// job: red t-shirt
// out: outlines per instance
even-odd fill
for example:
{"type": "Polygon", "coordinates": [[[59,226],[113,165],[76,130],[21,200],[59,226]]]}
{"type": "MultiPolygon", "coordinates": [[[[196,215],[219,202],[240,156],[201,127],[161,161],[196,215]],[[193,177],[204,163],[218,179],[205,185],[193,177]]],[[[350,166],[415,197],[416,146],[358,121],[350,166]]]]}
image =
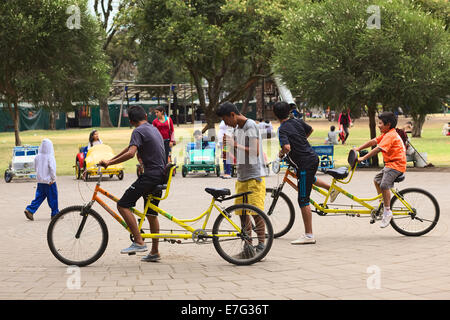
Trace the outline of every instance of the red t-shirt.
{"type": "Polygon", "coordinates": [[[154,119],[152,123],[153,126],[157,128],[161,135],[164,140],[167,139],[171,139],[172,133],[174,130],[172,119],[166,117],[166,119],[164,122],[160,122],[158,118],[154,119]]]}

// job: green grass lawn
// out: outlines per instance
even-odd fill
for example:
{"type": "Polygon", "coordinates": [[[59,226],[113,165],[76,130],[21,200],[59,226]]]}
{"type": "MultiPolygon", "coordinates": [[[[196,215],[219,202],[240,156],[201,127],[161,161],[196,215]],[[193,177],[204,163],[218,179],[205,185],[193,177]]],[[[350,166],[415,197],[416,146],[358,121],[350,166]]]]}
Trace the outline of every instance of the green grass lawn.
{"type": "MultiPolygon", "coordinates": [[[[80,145],[87,145],[89,133],[93,129],[75,129],[56,131],[35,130],[21,132],[22,144],[39,145],[44,137],[52,140],[54,144],[57,164],[57,175],[74,175],[75,156],[80,145]]],[[[441,132],[443,124],[450,120],[450,116],[433,116],[428,119],[424,126],[422,138],[412,138],[412,143],[419,152],[427,152],[428,161],[439,167],[450,167],[450,137],[443,136],[441,132]]],[[[345,165],[348,152],[353,146],[358,146],[370,139],[367,119],[358,119],[350,130],[350,135],[346,145],[336,145],[334,157],[337,166],[345,165]]],[[[112,147],[116,154],[128,145],[132,129],[126,128],[100,128],[99,131],[101,140],[112,147]]],[[[179,165],[183,164],[184,150],[186,142],[191,140],[194,129],[194,125],[182,125],[175,128],[177,143],[173,151],[179,165]]],[[[14,133],[0,133],[0,169],[3,173],[11,160],[14,143],[14,133]]],[[[313,119],[307,122],[313,127],[314,131],[309,140],[312,145],[322,145],[331,125],[338,125],[334,122],[313,119]]],[[[279,149],[277,138],[264,141],[264,150],[270,162],[276,157],[279,149]]],[[[124,163],[125,173],[135,172],[136,158],[124,163]]],[[[399,118],[399,128],[409,119],[399,118]]],[[[279,123],[273,123],[276,131],[279,123]]]]}

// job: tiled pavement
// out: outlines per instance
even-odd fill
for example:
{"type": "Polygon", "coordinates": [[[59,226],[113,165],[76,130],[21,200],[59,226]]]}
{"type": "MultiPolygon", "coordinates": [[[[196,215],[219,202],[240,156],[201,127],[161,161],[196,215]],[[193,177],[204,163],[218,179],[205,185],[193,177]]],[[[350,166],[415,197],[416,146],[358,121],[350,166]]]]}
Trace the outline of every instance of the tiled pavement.
{"type": "MultiPolygon", "coordinates": [[[[317,244],[306,246],[293,246],[289,243],[303,231],[299,210],[293,190],[285,189],[295,204],[297,216],[293,229],[284,237],[277,239],[265,260],[252,266],[238,267],[225,262],[215,251],[213,245],[175,244],[161,243],[162,260],[158,263],[140,263],[141,255],[133,256],[122,255],[118,252],[130,243],[127,233],[105,212],[97,206],[108,225],[110,237],[107,251],[97,262],[79,270],[80,288],[71,288],[72,270],[55,259],[49,251],[45,238],[50,216],[47,204],[43,204],[33,222],[26,220],[22,210],[34,196],[35,182],[0,182],[0,210],[1,220],[0,245],[0,299],[224,299],[450,299],[450,250],[449,215],[450,203],[449,190],[450,172],[434,172],[409,172],[399,188],[417,186],[425,188],[436,196],[441,208],[441,216],[437,227],[427,235],[415,238],[402,236],[391,228],[381,229],[364,218],[314,216],[313,221],[317,244]],[[378,271],[379,289],[373,288],[375,274],[373,270],[378,271]]],[[[179,173],[173,181],[170,197],[160,206],[178,217],[196,216],[209,205],[210,198],[204,191],[204,187],[228,187],[234,190],[234,180],[223,180],[217,177],[191,176],[183,179],[179,173]]],[[[78,182],[71,177],[58,177],[60,208],[80,203],[89,198],[96,182],[78,182]]],[[[348,188],[349,192],[367,197],[372,195],[374,171],[357,172],[348,188]]],[[[103,186],[117,196],[121,195],[136,176],[127,173],[123,181],[104,181],[103,186]]],[[[267,177],[267,185],[272,186],[278,181],[275,176],[267,177]]],[[[161,218],[162,228],[172,226],[161,218]]]]}

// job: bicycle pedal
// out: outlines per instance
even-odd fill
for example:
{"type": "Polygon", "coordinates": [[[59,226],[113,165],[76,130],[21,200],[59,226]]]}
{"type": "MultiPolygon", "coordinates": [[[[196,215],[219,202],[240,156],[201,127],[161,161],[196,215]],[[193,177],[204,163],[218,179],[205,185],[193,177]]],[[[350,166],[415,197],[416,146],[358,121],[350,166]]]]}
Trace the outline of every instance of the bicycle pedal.
{"type": "Polygon", "coordinates": [[[371,219],[370,222],[370,224],[374,224],[375,222],[375,220],[371,219]]]}

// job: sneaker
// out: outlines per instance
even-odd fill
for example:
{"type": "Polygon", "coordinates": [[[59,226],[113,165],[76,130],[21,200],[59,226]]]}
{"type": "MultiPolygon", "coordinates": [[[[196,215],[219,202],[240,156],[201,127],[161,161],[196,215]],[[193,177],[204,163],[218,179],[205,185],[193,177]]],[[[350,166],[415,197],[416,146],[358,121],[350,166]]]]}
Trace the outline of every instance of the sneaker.
{"type": "Polygon", "coordinates": [[[32,213],[25,209],[24,214],[25,212],[25,215],[29,220],[34,221],[34,218],[32,213]]]}
{"type": "Polygon", "coordinates": [[[234,256],[233,257],[233,258],[240,259],[249,259],[255,256],[255,248],[252,246],[246,243],[245,245],[244,243],[244,247],[242,252],[234,256]]]}
{"type": "Polygon", "coordinates": [[[381,228],[386,228],[390,223],[393,216],[392,212],[390,211],[388,212],[383,213],[382,219],[380,225],[381,228]]]}
{"type": "Polygon", "coordinates": [[[332,203],[333,203],[339,194],[340,192],[336,189],[333,188],[330,192],[329,199],[331,204],[332,203]]]}
{"type": "Polygon", "coordinates": [[[255,252],[258,253],[264,250],[265,249],[265,245],[263,243],[259,243],[258,245],[253,248],[257,251],[255,252]]]}
{"type": "Polygon", "coordinates": [[[316,239],[315,241],[314,237],[309,237],[305,235],[302,235],[300,238],[291,242],[292,245],[297,245],[310,244],[314,244],[316,243],[316,239]]]}
{"type": "Polygon", "coordinates": [[[162,259],[161,258],[161,257],[159,253],[155,254],[149,254],[141,259],[142,262],[156,262],[162,259]]]}
{"type": "Polygon", "coordinates": [[[131,246],[122,250],[121,249],[121,254],[127,254],[139,252],[144,252],[148,250],[148,249],[146,244],[143,245],[139,245],[139,244],[133,242],[131,246]]]}

